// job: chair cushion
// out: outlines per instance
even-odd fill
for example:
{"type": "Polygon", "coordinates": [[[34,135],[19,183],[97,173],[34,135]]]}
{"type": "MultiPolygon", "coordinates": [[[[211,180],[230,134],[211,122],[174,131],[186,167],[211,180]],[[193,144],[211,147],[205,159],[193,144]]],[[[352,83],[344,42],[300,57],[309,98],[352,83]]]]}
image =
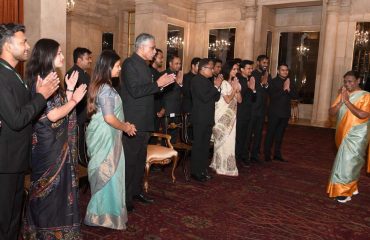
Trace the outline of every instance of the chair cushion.
{"type": "Polygon", "coordinates": [[[178,155],[177,151],[174,150],[170,148],[158,145],[151,145],[149,144],[147,148],[147,157],[146,162],[156,160],[168,159],[178,155]]]}

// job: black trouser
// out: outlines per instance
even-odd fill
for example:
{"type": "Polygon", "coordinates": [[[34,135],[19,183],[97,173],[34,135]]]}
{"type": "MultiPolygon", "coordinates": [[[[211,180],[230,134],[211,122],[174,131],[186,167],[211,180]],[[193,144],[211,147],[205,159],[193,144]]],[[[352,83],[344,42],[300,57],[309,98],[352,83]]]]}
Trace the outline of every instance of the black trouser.
{"type": "Polygon", "coordinates": [[[191,160],[191,174],[200,175],[206,172],[209,162],[209,149],[210,141],[212,133],[212,125],[199,123],[197,124],[193,124],[193,131],[194,139],[192,147],[191,160]]]}
{"type": "Polygon", "coordinates": [[[168,128],[171,123],[177,124],[181,123],[181,117],[167,117],[167,119],[166,121],[163,117],[163,122],[162,127],[163,125],[163,130],[162,132],[171,136],[171,143],[173,144],[177,142],[177,138],[179,134],[179,128],[173,128],[175,129],[168,128]]]}
{"type": "Polygon", "coordinates": [[[259,156],[260,151],[262,136],[263,127],[264,121],[264,116],[252,116],[252,117],[249,123],[248,132],[250,133],[249,140],[250,138],[251,147],[250,152],[251,150],[250,157],[252,159],[259,159],[258,154],[259,156]]]}
{"type": "Polygon", "coordinates": [[[123,144],[125,156],[125,174],[126,196],[126,201],[127,205],[132,205],[132,201],[134,196],[142,193],[142,182],[143,178],[146,159],[148,141],[150,136],[150,132],[137,132],[136,136],[130,137],[123,133],[123,144]]]}
{"type": "Polygon", "coordinates": [[[85,135],[85,123],[79,123],[78,126],[78,148],[79,158],[79,162],[82,166],[87,167],[88,163],[88,158],[86,152],[87,146],[86,148],[85,135]]]}
{"type": "Polygon", "coordinates": [[[251,119],[237,119],[236,126],[236,135],[235,152],[236,160],[240,161],[244,161],[249,160],[249,159],[248,152],[249,154],[248,148],[250,140],[250,135],[248,127],[250,120],[251,119]]]}
{"type": "Polygon", "coordinates": [[[288,117],[284,118],[282,118],[274,116],[269,116],[268,121],[268,126],[265,141],[264,149],[265,157],[270,157],[271,155],[271,150],[273,143],[274,145],[274,157],[278,157],[280,158],[282,157],[281,152],[281,146],[285,130],[288,125],[289,118],[288,117]]]}
{"type": "Polygon", "coordinates": [[[24,173],[6,174],[0,173],[0,240],[17,240],[20,227],[20,220],[22,209],[22,204],[24,189],[24,173]]]}

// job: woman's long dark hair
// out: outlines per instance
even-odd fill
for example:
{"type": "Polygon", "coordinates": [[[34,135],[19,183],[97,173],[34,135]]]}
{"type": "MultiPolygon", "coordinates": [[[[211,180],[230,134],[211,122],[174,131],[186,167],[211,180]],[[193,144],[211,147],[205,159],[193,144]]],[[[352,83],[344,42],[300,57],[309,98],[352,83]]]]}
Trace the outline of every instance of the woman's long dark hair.
{"type": "MultiPolygon", "coordinates": [[[[35,45],[32,51],[31,56],[27,64],[25,76],[28,83],[30,85],[36,84],[38,74],[41,78],[45,78],[50,72],[55,71],[54,60],[57,55],[60,44],[56,41],[52,39],[40,39],[35,45]]],[[[59,91],[63,90],[64,88],[62,81],[60,83],[59,91]]]]}
{"type": "Polygon", "coordinates": [[[224,80],[228,81],[230,76],[230,72],[232,71],[234,65],[237,64],[236,61],[230,60],[232,61],[228,61],[222,66],[222,70],[221,71],[223,75],[224,80]]]}
{"type": "Polygon", "coordinates": [[[111,76],[112,69],[116,62],[120,60],[120,58],[114,51],[110,50],[104,50],[100,55],[97,60],[92,76],[87,95],[87,115],[89,119],[96,111],[96,103],[95,105],[97,95],[100,87],[104,84],[108,84],[112,87],[111,76]]]}

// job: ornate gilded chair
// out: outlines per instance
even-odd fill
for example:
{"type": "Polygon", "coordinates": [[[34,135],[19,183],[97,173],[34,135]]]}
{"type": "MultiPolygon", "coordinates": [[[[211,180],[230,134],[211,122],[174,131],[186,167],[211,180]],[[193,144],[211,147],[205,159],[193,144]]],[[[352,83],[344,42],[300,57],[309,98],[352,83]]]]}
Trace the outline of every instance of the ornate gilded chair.
{"type": "Polygon", "coordinates": [[[178,160],[178,153],[173,147],[170,141],[171,137],[170,135],[159,133],[151,133],[151,137],[159,138],[158,145],[152,144],[148,144],[147,151],[147,155],[145,168],[144,185],[144,191],[148,193],[149,182],[148,184],[148,180],[151,164],[159,164],[163,165],[168,164],[172,161],[173,162],[172,171],[172,181],[174,182],[176,181],[175,172],[178,160]],[[164,146],[160,145],[163,139],[165,143],[164,146]]]}
{"type": "Polygon", "coordinates": [[[189,173],[187,165],[188,163],[188,158],[190,154],[192,147],[191,137],[189,133],[189,130],[191,126],[189,119],[190,114],[188,113],[184,113],[186,114],[177,114],[171,117],[176,117],[176,118],[180,119],[180,121],[176,121],[177,123],[171,122],[173,123],[168,123],[170,122],[169,117],[170,119],[170,116],[165,116],[164,119],[164,126],[168,126],[165,129],[167,134],[169,133],[168,132],[175,129],[179,129],[179,137],[176,143],[172,143],[173,146],[176,151],[182,156],[178,158],[181,159],[181,163],[184,175],[186,181],[189,181],[189,173]]]}

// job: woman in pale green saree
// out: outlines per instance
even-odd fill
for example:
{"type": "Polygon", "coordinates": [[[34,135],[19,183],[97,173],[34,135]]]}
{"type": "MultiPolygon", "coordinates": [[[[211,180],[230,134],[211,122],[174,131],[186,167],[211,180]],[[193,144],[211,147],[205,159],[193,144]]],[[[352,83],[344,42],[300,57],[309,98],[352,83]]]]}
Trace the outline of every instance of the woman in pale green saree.
{"type": "Polygon", "coordinates": [[[120,58],[114,51],[103,51],[98,58],[92,77],[88,92],[88,103],[87,107],[88,115],[91,119],[86,131],[86,136],[87,152],[90,159],[88,166],[88,174],[91,190],[91,198],[87,208],[84,224],[92,226],[99,226],[121,230],[126,228],[127,216],[127,212],[125,204],[125,165],[124,152],[122,144],[122,131],[126,132],[130,136],[135,134],[136,130],[134,125],[123,122],[124,120],[121,98],[112,86],[111,78],[119,76],[120,69],[120,58]]]}
{"type": "Polygon", "coordinates": [[[365,156],[368,149],[369,131],[370,123],[369,119],[370,115],[370,93],[360,89],[359,84],[360,81],[354,72],[350,71],[344,75],[344,85],[339,95],[330,109],[329,112],[331,116],[337,115],[336,142],[338,149],[327,190],[329,197],[336,198],[337,201],[343,203],[351,200],[351,196],[358,194],[358,182],[360,175],[361,169],[365,163],[365,156]]]}

